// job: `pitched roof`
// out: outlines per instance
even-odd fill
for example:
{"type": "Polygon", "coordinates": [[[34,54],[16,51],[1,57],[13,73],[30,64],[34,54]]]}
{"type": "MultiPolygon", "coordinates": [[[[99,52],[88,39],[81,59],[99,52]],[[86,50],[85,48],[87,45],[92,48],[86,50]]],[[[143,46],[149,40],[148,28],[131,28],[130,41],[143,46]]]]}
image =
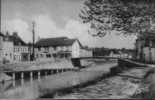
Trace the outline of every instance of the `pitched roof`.
{"type": "Polygon", "coordinates": [[[73,44],[75,40],[76,42],[76,39],[70,39],[66,37],[57,37],[55,38],[48,38],[40,39],[37,43],[36,41],[36,46],[44,46],[42,47],[51,46],[68,46],[73,44]]]}
{"type": "Polygon", "coordinates": [[[1,32],[0,31],[0,36],[4,36],[5,35],[1,32]]]}
{"type": "Polygon", "coordinates": [[[8,41],[12,41],[14,45],[26,45],[26,44],[19,36],[9,35],[7,36],[6,34],[5,39],[8,38],[8,41]]]}

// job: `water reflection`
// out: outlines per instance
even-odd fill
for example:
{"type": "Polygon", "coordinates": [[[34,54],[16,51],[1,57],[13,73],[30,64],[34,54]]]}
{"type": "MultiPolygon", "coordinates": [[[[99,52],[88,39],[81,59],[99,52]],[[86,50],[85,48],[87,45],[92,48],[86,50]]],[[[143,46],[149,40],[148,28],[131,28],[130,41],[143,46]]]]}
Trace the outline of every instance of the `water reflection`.
{"type": "Polygon", "coordinates": [[[8,81],[3,83],[2,81],[0,84],[0,91],[1,93],[7,90],[8,90],[8,89],[13,87],[13,85],[12,81],[8,81]]]}
{"type": "Polygon", "coordinates": [[[27,79],[13,80],[11,80],[3,82],[0,83],[0,98],[2,98],[4,93],[8,91],[16,88],[21,87],[21,88],[28,85],[29,86],[33,85],[34,81],[38,81],[42,80],[40,79],[45,77],[43,77],[32,77],[34,78],[27,79]]]}
{"type": "Polygon", "coordinates": [[[24,79],[21,79],[21,84],[23,87],[24,83],[24,79]]]}
{"type": "Polygon", "coordinates": [[[55,95],[54,99],[106,99],[104,98],[108,99],[112,99],[119,98],[117,99],[125,98],[129,98],[129,93],[133,92],[134,94],[134,90],[137,88],[138,84],[136,83],[132,83],[134,82],[130,80],[137,80],[135,79],[130,79],[126,78],[126,80],[123,80],[123,78],[118,76],[114,76],[116,77],[107,78],[109,79],[104,79],[100,81],[95,84],[88,86],[87,86],[83,88],[79,88],[72,91],[70,92],[72,93],[60,93],[56,95],[55,95]]]}

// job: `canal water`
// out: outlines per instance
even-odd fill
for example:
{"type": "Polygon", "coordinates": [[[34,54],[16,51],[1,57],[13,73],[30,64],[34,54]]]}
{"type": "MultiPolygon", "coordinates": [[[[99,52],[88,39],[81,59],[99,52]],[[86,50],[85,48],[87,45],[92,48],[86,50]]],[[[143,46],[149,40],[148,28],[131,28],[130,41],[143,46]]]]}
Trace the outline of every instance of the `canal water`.
{"type": "MultiPolygon", "coordinates": [[[[37,77],[33,77],[33,79],[25,79],[13,80],[15,81],[11,80],[3,82],[0,83],[0,99],[4,99],[11,98],[7,96],[6,97],[5,93],[11,93],[12,91],[15,92],[19,91],[20,94],[20,91],[26,89],[23,87],[28,86],[26,87],[31,87],[31,84],[32,86],[34,82],[39,81],[37,82],[42,81],[40,80],[47,77],[43,76],[39,78],[37,77]]],[[[15,98],[18,97],[16,98],[23,96],[23,94],[20,95],[19,93],[16,97],[15,95],[15,98]]],[[[32,91],[28,91],[30,92],[26,92],[28,93],[32,93],[32,91]]],[[[14,98],[10,97],[13,98],[10,100],[15,100],[14,98]]]]}
{"type": "MultiPolygon", "coordinates": [[[[105,79],[102,79],[102,80],[93,85],[88,86],[83,88],[75,89],[70,93],[64,93],[66,92],[61,93],[57,93],[54,98],[55,99],[115,99],[128,98],[132,98],[134,94],[139,94],[144,87],[141,87],[141,80],[137,78],[135,80],[135,78],[119,76],[116,76],[105,79]]],[[[143,76],[146,70],[144,69],[132,69],[132,70],[124,72],[134,76],[141,77],[143,76]]]]}
{"type": "Polygon", "coordinates": [[[66,93],[62,94],[61,93],[56,95],[54,98],[55,99],[68,99],[66,98],[73,99],[103,99],[107,98],[111,99],[122,98],[128,98],[129,95],[133,95],[132,94],[138,86],[138,79],[137,81],[136,79],[137,83],[134,83],[132,82],[128,79],[120,77],[112,77],[114,78],[104,79],[96,84],[90,86],[84,87],[86,88],[75,89],[75,90],[71,92],[73,93],[65,94],[66,93]]]}
{"type": "MultiPolygon", "coordinates": [[[[128,77],[117,76],[113,76],[102,80],[96,83],[82,88],[78,88],[74,89],[70,92],[62,92],[56,93],[56,96],[55,94],[54,99],[103,99],[107,98],[110,99],[131,98],[132,95],[138,90],[141,83],[141,81],[140,79],[136,79],[128,77]]],[[[16,87],[21,87],[25,85],[23,84],[29,83],[35,81],[40,81],[40,80],[36,78],[35,80],[24,80],[12,81],[8,81],[4,83],[0,83],[0,94],[2,94],[6,91],[16,87]]],[[[143,76],[145,69],[132,69],[132,70],[124,72],[135,76],[143,76]]],[[[46,77],[41,77],[44,78],[46,77]]],[[[31,85],[30,83],[29,85],[31,85]]]]}
{"type": "Polygon", "coordinates": [[[37,80],[39,81],[39,79],[35,78],[33,80],[29,79],[26,79],[14,80],[15,81],[11,80],[3,82],[0,83],[0,88],[1,92],[5,92],[7,90],[21,86],[21,87],[28,83],[30,83],[37,80]]]}

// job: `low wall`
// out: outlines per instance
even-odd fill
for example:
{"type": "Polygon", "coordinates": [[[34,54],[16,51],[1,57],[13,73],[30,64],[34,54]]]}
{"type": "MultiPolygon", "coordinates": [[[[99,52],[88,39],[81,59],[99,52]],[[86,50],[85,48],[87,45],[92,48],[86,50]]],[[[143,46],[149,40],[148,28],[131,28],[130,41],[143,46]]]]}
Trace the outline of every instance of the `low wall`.
{"type": "Polygon", "coordinates": [[[115,75],[122,72],[124,70],[126,70],[130,68],[139,67],[148,67],[148,65],[141,63],[136,62],[128,59],[119,59],[117,60],[118,66],[114,67],[111,68],[111,74],[115,75]]]}
{"type": "Polygon", "coordinates": [[[4,96],[8,99],[13,98],[17,99],[28,100],[35,99],[40,97],[44,98],[52,96],[50,97],[53,97],[56,92],[59,91],[63,91],[63,90],[67,91],[69,88],[72,89],[75,87],[79,87],[85,85],[87,85],[100,79],[101,78],[109,76],[110,70],[107,70],[116,65],[115,63],[113,64],[108,64],[97,66],[91,66],[90,68],[76,72],[65,72],[63,73],[50,76],[47,76],[47,77],[40,80],[40,82],[36,81],[34,81],[32,85],[28,85],[31,83],[29,83],[23,87],[18,87],[14,89],[9,90],[4,93],[4,96]],[[18,94],[22,94],[20,95],[18,97],[18,94]]]}
{"type": "Polygon", "coordinates": [[[131,60],[125,59],[118,59],[118,63],[119,67],[125,67],[129,68],[138,67],[147,67],[147,65],[145,64],[139,63],[131,60]]]}

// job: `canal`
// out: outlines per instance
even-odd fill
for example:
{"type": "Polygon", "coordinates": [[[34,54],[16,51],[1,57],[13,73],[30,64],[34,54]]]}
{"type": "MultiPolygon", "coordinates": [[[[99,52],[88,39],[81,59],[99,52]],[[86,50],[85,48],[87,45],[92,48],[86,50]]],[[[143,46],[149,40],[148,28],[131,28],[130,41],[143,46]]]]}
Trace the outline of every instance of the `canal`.
{"type": "Polygon", "coordinates": [[[135,77],[142,77],[147,70],[147,67],[146,69],[144,68],[140,69],[135,68],[128,71],[125,71],[121,74],[125,74],[127,75],[116,76],[110,77],[102,80],[92,85],[84,87],[85,88],[77,88],[72,90],[72,91],[65,93],[66,92],[58,93],[54,96],[54,99],[114,99],[129,98],[133,98],[133,95],[137,94],[141,94],[139,93],[143,91],[141,90],[147,90],[143,88],[145,87],[141,87],[142,81],[141,83],[141,79],[138,78],[126,77],[128,74],[129,76],[131,75],[135,77]]]}
{"type": "MultiPolygon", "coordinates": [[[[145,73],[148,70],[145,68],[133,68],[127,71],[122,72],[122,74],[127,74],[126,76],[124,75],[118,76],[120,75],[113,76],[106,78],[102,79],[99,81],[93,84],[85,86],[86,87],[77,88],[73,88],[73,89],[68,91],[68,90],[62,92],[58,92],[51,98],[58,99],[103,99],[107,98],[110,99],[114,99],[119,98],[117,99],[124,98],[131,98],[132,95],[136,93],[136,90],[137,92],[141,83],[141,79],[129,77],[125,77],[129,75],[131,75],[137,77],[142,77],[145,73]]],[[[12,89],[20,87],[24,87],[27,85],[30,85],[28,86],[32,87],[30,86],[35,84],[29,84],[34,82],[36,83],[40,81],[45,78],[47,77],[45,76],[40,78],[42,79],[41,80],[38,78],[37,77],[33,80],[29,79],[25,80],[7,81],[4,83],[0,83],[0,98],[3,98],[3,93],[12,89]]],[[[35,91],[28,91],[28,95],[32,94],[36,94],[32,92],[37,92],[35,91]]],[[[20,93],[18,96],[19,97],[20,93]]],[[[88,69],[87,71],[89,71],[88,69]]],[[[53,95],[52,93],[51,95],[53,95]]],[[[23,88],[24,89],[26,88],[23,88]]]]}

